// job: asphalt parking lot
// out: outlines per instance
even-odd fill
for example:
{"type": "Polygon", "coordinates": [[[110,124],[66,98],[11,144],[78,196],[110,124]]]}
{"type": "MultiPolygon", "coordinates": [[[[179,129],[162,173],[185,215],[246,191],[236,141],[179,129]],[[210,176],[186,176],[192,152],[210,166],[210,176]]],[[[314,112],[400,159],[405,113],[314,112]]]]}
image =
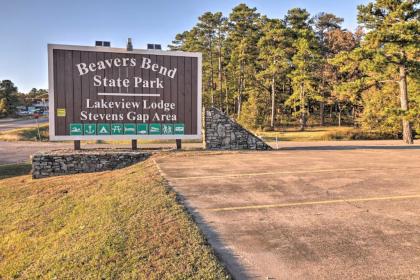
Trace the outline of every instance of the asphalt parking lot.
{"type": "Polygon", "coordinates": [[[156,162],[172,187],[178,192],[206,235],[209,241],[235,278],[240,279],[420,279],[420,147],[403,148],[398,146],[378,147],[373,146],[350,148],[345,146],[325,147],[320,149],[301,146],[295,149],[265,152],[187,152],[167,154],[157,158],[156,162]]]}

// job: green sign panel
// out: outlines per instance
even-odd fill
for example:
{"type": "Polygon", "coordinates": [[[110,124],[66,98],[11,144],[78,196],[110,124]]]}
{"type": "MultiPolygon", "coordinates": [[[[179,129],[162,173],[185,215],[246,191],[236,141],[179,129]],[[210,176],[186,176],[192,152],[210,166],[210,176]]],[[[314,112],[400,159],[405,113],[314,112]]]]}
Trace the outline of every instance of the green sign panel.
{"type": "Polygon", "coordinates": [[[162,134],[167,135],[172,135],[173,133],[173,124],[162,124],[162,134]]]}
{"type": "Polygon", "coordinates": [[[150,127],[149,134],[152,135],[160,135],[161,133],[161,124],[152,123],[151,125],[150,123],[150,127]]]}
{"type": "Polygon", "coordinates": [[[74,136],[83,135],[89,136],[92,135],[185,135],[185,124],[183,123],[170,124],[164,123],[162,124],[158,123],[154,123],[150,124],[144,123],[137,124],[133,123],[123,123],[125,124],[117,123],[110,124],[106,123],[92,124],[70,123],[70,135],[74,136]]]}
{"type": "Polygon", "coordinates": [[[174,126],[174,134],[178,135],[182,135],[185,134],[185,129],[184,124],[181,124],[180,123],[172,125],[174,126]]]}
{"type": "Polygon", "coordinates": [[[100,135],[110,135],[111,133],[111,131],[110,124],[101,123],[99,124],[98,125],[97,130],[97,134],[100,135]]]}
{"type": "Polygon", "coordinates": [[[148,124],[143,124],[143,123],[141,124],[137,124],[137,134],[146,135],[148,134],[148,124]]]}
{"type": "Polygon", "coordinates": [[[84,135],[96,135],[96,124],[84,124],[84,135]]]}
{"type": "Polygon", "coordinates": [[[133,123],[128,123],[124,124],[124,134],[129,135],[135,135],[136,133],[136,125],[133,123]]]}
{"type": "Polygon", "coordinates": [[[82,124],[80,123],[71,123],[70,126],[70,135],[83,135],[82,126],[82,124]]]}
{"type": "Polygon", "coordinates": [[[70,135],[88,135],[137,135],[185,135],[185,126],[183,123],[171,124],[164,124],[154,123],[150,124],[142,123],[138,124],[132,123],[126,123],[122,124],[120,123],[108,124],[106,123],[92,124],[70,123],[70,135]]]}
{"type": "Polygon", "coordinates": [[[114,135],[123,135],[124,131],[124,127],[123,124],[111,124],[111,134],[114,135]]]}

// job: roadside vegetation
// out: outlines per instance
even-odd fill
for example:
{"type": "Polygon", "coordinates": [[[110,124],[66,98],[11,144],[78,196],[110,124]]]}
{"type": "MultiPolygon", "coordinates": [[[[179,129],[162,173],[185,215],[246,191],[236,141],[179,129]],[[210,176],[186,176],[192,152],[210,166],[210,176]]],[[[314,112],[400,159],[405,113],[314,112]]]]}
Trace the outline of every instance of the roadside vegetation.
{"type": "MultiPolygon", "coordinates": [[[[314,126],[350,126],[358,129],[344,134],[340,128],[326,139],[389,139],[400,138],[412,145],[415,134],[420,134],[420,69],[419,52],[420,22],[419,1],[401,0],[375,0],[357,7],[357,18],[359,26],[353,31],[343,27],[344,19],[326,11],[312,15],[304,8],[291,8],[282,18],[270,18],[262,14],[255,8],[242,4],[233,7],[229,14],[218,12],[204,12],[192,28],[175,35],[173,42],[168,46],[171,50],[200,52],[203,56],[202,67],[203,103],[205,107],[216,106],[251,130],[273,131],[292,126],[304,132],[314,126]]],[[[47,90],[34,88],[27,94],[20,93],[12,81],[3,79],[0,83],[0,117],[12,116],[19,106],[28,106],[35,100],[44,100],[47,95],[47,90]]]]}
{"type": "MultiPolygon", "coordinates": [[[[0,141],[39,141],[38,131],[36,126],[34,127],[22,128],[3,131],[0,132],[0,141]]],[[[40,132],[41,140],[43,141],[47,141],[48,139],[48,126],[47,124],[43,124],[41,125],[40,126],[40,132]]]]}
{"type": "Polygon", "coordinates": [[[278,141],[316,141],[355,140],[391,140],[400,139],[402,135],[394,134],[389,134],[378,131],[365,131],[361,129],[352,127],[328,127],[308,127],[305,131],[301,131],[298,129],[292,128],[288,128],[277,131],[256,131],[256,134],[267,141],[276,141],[276,137],[278,141]]]}
{"type": "Polygon", "coordinates": [[[178,202],[174,193],[168,190],[164,181],[151,159],[142,163],[118,170],[99,173],[73,175],[34,180],[28,175],[14,177],[0,180],[0,279],[35,279],[39,278],[48,279],[225,279],[227,276],[195,224],[178,202]]]}
{"type": "Polygon", "coordinates": [[[176,50],[201,52],[203,56],[203,101],[205,106],[214,106],[223,110],[251,129],[277,128],[291,124],[303,131],[307,129],[311,120],[319,125],[355,126],[367,131],[378,131],[380,135],[392,135],[401,134],[406,143],[412,143],[412,130],[420,131],[420,75],[419,50],[420,22],[419,1],[399,0],[376,0],[357,7],[359,27],[355,30],[348,30],[342,27],[343,19],[329,12],[312,15],[305,9],[297,7],[289,10],[283,18],[270,18],[259,13],[256,8],[241,4],[234,7],[228,15],[220,12],[206,12],[199,17],[195,26],[176,35],[170,48],[176,50]]]}

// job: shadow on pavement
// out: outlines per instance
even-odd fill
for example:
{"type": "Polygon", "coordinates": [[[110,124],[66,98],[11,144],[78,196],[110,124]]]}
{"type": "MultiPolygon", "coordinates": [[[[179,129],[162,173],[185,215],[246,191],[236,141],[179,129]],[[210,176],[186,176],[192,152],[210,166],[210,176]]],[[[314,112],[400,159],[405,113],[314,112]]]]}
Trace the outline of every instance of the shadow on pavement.
{"type": "Polygon", "coordinates": [[[371,146],[359,145],[361,146],[353,145],[348,145],[346,146],[316,146],[294,147],[279,147],[278,151],[279,150],[365,150],[369,149],[378,150],[420,150],[420,145],[412,145],[390,146],[371,146]]]}
{"type": "Polygon", "coordinates": [[[27,162],[22,162],[24,163],[8,164],[4,164],[0,165],[0,180],[13,177],[25,175],[29,175],[32,167],[31,163],[27,162]]]}
{"type": "MultiPolygon", "coordinates": [[[[191,206],[187,199],[178,192],[177,192],[171,187],[173,191],[175,191],[178,201],[185,207],[186,211],[190,214],[194,221],[198,226],[204,236],[211,246],[216,256],[233,279],[246,279],[250,277],[249,272],[246,267],[241,264],[238,259],[239,256],[234,253],[231,248],[228,247],[223,240],[211,224],[213,222],[206,222],[200,214],[197,209],[191,206]]],[[[252,278],[258,278],[258,275],[252,275],[252,278]]]]}

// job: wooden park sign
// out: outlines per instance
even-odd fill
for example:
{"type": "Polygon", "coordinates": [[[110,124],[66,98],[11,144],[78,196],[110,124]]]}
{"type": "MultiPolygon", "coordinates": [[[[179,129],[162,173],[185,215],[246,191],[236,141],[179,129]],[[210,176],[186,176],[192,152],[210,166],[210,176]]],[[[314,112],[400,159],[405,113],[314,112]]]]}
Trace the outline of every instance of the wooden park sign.
{"type": "Polygon", "coordinates": [[[49,67],[49,103],[50,113],[49,118],[50,126],[49,131],[51,140],[125,139],[196,139],[201,138],[201,53],[148,50],[137,50],[129,51],[117,48],[58,45],[48,45],[49,67]]]}

